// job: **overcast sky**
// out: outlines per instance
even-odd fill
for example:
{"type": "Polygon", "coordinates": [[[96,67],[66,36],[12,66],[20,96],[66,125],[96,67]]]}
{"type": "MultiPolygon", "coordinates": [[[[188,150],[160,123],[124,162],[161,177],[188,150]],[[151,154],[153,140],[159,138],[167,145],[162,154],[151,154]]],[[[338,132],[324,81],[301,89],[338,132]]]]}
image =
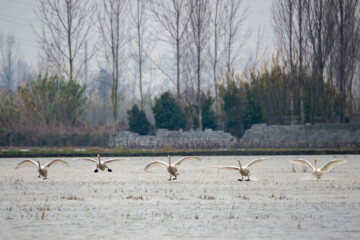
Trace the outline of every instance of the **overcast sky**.
{"type": "MultiPolygon", "coordinates": [[[[36,17],[34,11],[38,3],[38,0],[0,0],[0,33],[2,36],[6,36],[10,34],[14,35],[17,45],[18,55],[31,67],[36,69],[39,52],[39,49],[36,36],[33,29],[38,29],[39,25],[36,21],[36,17]]],[[[268,46],[266,56],[270,57],[273,52],[274,54],[273,39],[271,21],[271,6],[272,0],[247,0],[250,8],[249,11],[249,15],[246,24],[253,29],[253,37],[250,39],[245,47],[242,58],[247,58],[254,53],[255,41],[255,37],[258,27],[261,26],[264,31],[264,42],[261,46],[268,46]]]]}

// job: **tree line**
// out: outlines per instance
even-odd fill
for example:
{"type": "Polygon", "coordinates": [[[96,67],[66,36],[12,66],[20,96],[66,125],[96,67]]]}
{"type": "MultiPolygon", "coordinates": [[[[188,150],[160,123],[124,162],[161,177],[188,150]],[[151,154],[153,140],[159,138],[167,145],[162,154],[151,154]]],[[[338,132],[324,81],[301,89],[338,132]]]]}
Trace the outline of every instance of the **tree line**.
{"type": "Polygon", "coordinates": [[[184,129],[223,129],[240,138],[253,123],[268,122],[284,124],[288,116],[291,124],[299,124],[336,121],[338,116],[341,123],[354,121],[358,109],[359,53],[358,47],[359,33],[359,0],[321,0],[298,0],[272,1],[272,21],[277,51],[271,60],[264,60],[259,64],[257,57],[261,44],[261,35],[258,39],[256,53],[243,70],[240,59],[244,50],[244,43],[254,31],[244,25],[250,11],[245,2],[240,0],[150,0],[146,1],[110,0],[95,2],[64,0],[39,0],[39,5],[35,12],[42,28],[37,33],[42,50],[41,63],[37,74],[26,74],[26,81],[17,88],[10,87],[15,71],[5,44],[12,46],[14,40],[1,41],[2,57],[2,87],[0,115],[1,134],[8,136],[5,145],[10,145],[12,140],[26,137],[33,144],[90,145],[102,142],[111,129],[128,129],[143,134],[150,134],[153,128],[184,129]],[[102,70],[96,75],[89,76],[88,69],[93,59],[97,59],[102,70]],[[65,136],[69,131],[79,135],[74,142],[67,142],[65,136]],[[164,46],[164,53],[158,56],[153,51],[158,46],[164,46]],[[154,79],[160,80],[159,90],[155,92],[154,79]],[[37,130],[38,136],[29,133],[37,130]],[[166,54],[172,56],[165,59],[166,54]]]}
{"type": "Polygon", "coordinates": [[[329,113],[323,106],[328,99],[326,95],[327,86],[334,87],[339,94],[338,102],[340,122],[345,123],[353,120],[354,112],[358,112],[354,97],[354,91],[358,91],[359,81],[359,63],[360,13],[358,0],[333,0],[327,1],[321,0],[317,1],[305,0],[274,1],[272,11],[274,30],[276,37],[277,48],[280,52],[284,64],[290,74],[289,82],[291,86],[290,97],[290,108],[292,119],[297,115],[301,116],[301,122],[305,124],[304,86],[305,88],[304,73],[311,77],[310,96],[310,123],[315,123],[317,116],[327,120],[329,113]],[[295,112],[295,96],[299,95],[299,111],[295,112]],[[296,79],[295,74],[301,76],[296,79]]]}

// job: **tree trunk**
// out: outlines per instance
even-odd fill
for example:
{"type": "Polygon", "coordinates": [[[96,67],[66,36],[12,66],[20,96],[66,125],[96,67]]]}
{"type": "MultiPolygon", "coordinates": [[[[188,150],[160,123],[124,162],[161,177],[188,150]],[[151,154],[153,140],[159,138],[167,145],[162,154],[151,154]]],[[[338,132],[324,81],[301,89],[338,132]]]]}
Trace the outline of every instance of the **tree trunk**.
{"type": "Polygon", "coordinates": [[[139,66],[139,84],[140,98],[140,102],[141,110],[144,110],[143,98],[142,83],[142,64],[141,41],[141,37],[140,20],[140,0],[138,0],[137,3],[137,19],[138,37],[138,48],[139,66]]]}
{"type": "MultiPolygon", "coordinates": [[[[197,66],[198,64],[197,71],[197,75],[198,79],[197,84],[197,93],[198,117],[198,122],[199,130],[202,131],[202,112],[201,95],[201,74],[201,49],[199,46],[198,51],[198,61],[197,66]]],[[[198,32],[199,35],[198,36],[200,40],[200,32],[198,32]]],[[[200,42],[199,45],[200,47],[200,42]]]]}

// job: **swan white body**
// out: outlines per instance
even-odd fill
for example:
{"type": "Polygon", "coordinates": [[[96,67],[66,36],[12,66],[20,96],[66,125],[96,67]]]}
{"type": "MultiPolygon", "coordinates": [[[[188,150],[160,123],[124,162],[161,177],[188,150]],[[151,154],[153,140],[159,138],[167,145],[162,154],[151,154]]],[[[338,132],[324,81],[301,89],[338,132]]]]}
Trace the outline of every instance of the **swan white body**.
{"type": "Polygon", "coordinates": [[[35,161],[31,159],[27,159],[22,161],[16,165],[15,169],[17,169],[21,166],[27,164],[33,164],[37,166],[39,175],[38,177],[40,178],[42,175],[43,179],[47,179],[47,172],[49,171],[46,169],[54,164],[59,163],[63,164],[68,167],[69,167],[68,163],[66,161],[59,159],[54,159],[49,162],[46,164],[42,166],[41,165],[39,161],[35,161]]]}
{"type": "Polygon", "coordinates": [[[179,174],[177,168],[174,166],[180,165],[183,161],[192,159],[193,160],[197,160],[201,161],[201,159],[197,157],[190,157],[192,156],[183,157],[173,164],[171,164],[171,159],[169,155],[168,157],[168,163],[161,161],[154,161],[150,163],[145,167],[145,171],[154,166],[159,165],[163,165],[167,167],[167,171],[169,172],[170,176],[169,181],[173,180],[177,180],[176,179],[179,174]],[[174,176],[174,177],[172,180],[171,177],[174,176]]]}
{"type": "Polygon", "coordinates": [[[323,166],[321,168],[317,168],[317,160],[315,157],[315,166],[314,166],[306,160],[302,159],[289,160],[291,161],[289,162],[298,163],[299,163],[308,167],[312,172],[313,176],[317,177],[317,179],[320,179],[323,174],[331,169],[336,165],[346,162],[346,160],[333,160],[328,162],[323,166]]]}
{"type": "Polygon", "coordinates": [[[249,167],[256,163],[258,163],[268,159],[269,158],[258,158],[260,159],[256,159],[245,165],[242,165],[240,161],[238,159],[239,167],[235,166],[213,166],[216,168],[230,170],[234,170],[239,171],[242,177],[241,179],[238,179],[238,181],[242,181],[244,176],[247,177],[248,177],[246,181],[250,181],[249,175],[250,177],[250,172],[249,167]]]}
{"type": "Polygon", "coordinates": [[[108,168],[107,164],[108,163],[124,160],[128,160],[124,158],[117,158],[111,159],[104,161],[103,162],[100,158],[100,156],[98,153],[97,158],[98,156],[98,160],[91,158],[75,158],[75,160],[83,160],[91,162],[96,163],[96,167],[98,167],[93,171],[96,173],[97,173],[99,168],[102,171],[104,171],[105,169],[109,169],[108,170],[108,172],[112,172],[113,171],[109,168],[108,168]]]}

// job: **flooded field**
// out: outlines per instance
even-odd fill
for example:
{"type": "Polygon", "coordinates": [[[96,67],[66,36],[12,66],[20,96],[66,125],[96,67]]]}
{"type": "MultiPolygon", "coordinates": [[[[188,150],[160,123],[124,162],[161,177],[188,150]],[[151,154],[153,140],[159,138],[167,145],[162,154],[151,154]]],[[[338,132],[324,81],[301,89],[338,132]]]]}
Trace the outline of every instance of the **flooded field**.
{"type": "MultiPolygon", "coordinates": [[[[346,163],[335,167],[331,171],[324,174],[320,180],[315,179],[303,166],[290,164],[287,160],[295,158],[305,158],[313,164],[314,157],[318,158],[319,166],[335,158],[331,155],[325,156],[271,156],[271,159],[251,166],[251,181],[236,181],[241,176],[238,172],[213,168],[210,166],[221,165],[230,165],[237,166],[237,157],[233,156],[202,157],[202,162],[188,160],[178,167],[180,175],[176,181],[168,181],[169,175],[164,166],[157,166],[145,172],[144,167],[153,160],[167,161],[167,157],[138,157],[123,161],[108,164],[113,172],[93,172],[96,168],[94,163],[64,158],[70,164],[70,168],[60,165],[51,166],[48,171],[48,180],[37,178],[38,174],[35,166],[29,165],[15,170],[15,165],[23,159],[0,159],[0,239],[188,239],[360,239],[360,155],[335,156],[340,159],[347,159],[346,163]]],[[[243,164],[257,157],[251,156],[240,157],[243,164]]],[[[48,163],[49,158],[38,158],[42,164],[48,163]]],[[[173,160],[180,159],[174,156],[173,160]]]]}

